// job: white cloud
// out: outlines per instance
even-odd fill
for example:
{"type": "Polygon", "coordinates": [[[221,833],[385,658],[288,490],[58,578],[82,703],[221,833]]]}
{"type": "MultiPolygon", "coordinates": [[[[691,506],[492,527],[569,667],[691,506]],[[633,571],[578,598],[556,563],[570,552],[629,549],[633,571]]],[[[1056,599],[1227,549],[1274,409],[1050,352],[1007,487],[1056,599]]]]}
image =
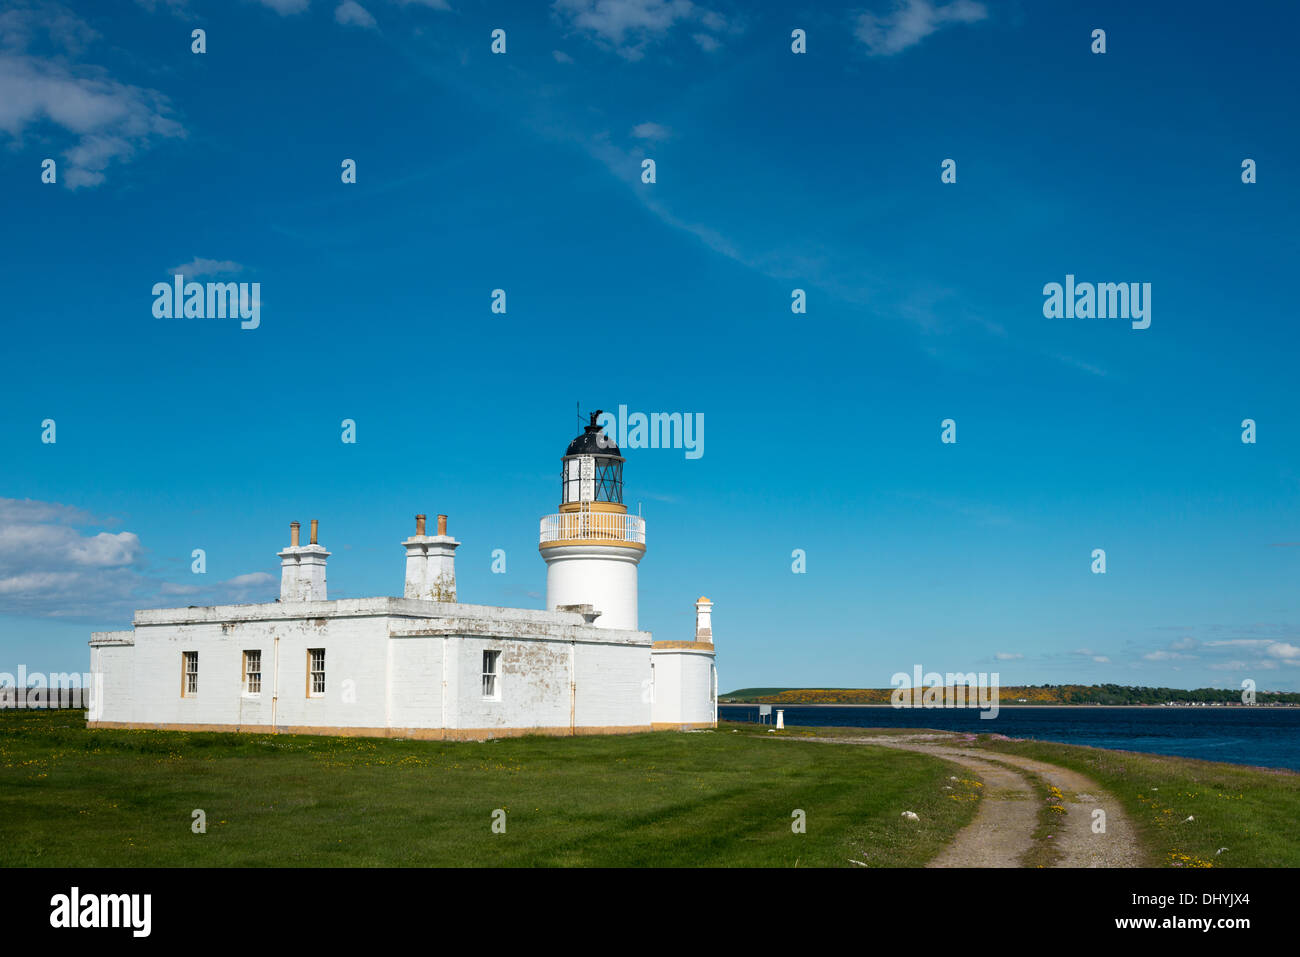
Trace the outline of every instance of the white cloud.
{"type": "Polygon", "coordinates": [[[99,603],[109,604],[133,592],[140,582],[144,550],[138,536],[130,532],[85,534],[73,525],[98,523],[89,513],[65,505],[27,500],[0,499],[0,612],[48,617],[89,613],[99,603]]]}
{"type": "Polygon", "coordinates": [[[129,532],[114,533],[102,532],[87,537],[70,526],[49,524],[8,524],[0,528],[0,576],[24,573],[34,570],[51,569],[74,572],[80,569],[110,568],[131,565],[141,558],[142,548],[137,535],[129,532]]]}
{"type": "Polygon", "coordinates": [[[1064,354],[1048,352],[1046,354],[1056,360],[1079,370],[1098,377],[1106,377],[1109,375],[1107,371],[1101,367],[1064,354]]]}
{"type": "Polygon", "coordinates": [[[443,11],[449,11],[452,9],[446,0],[397,0],[397,2],[404,6],[416,5],[443,11]]]}
{"type": "Polygon", "coordinates": [[[636,138],[653,141],[662,141],[671,137],[671,130],[660,124],[652,122],[644,122],[632,128],[631,135],[636,138]]]}
{"type": "Polygon", "coordinates": [[[239,263],[228,260],[219,260],[207,259],[197,256],[188,263],[171,267],[167,272],[169,276],[179,273],[189,280],[204,276],[228,275],[240,272],[244,267],[239,263]]]}
{"type": "Polygon", "coordinates": [[[113,164],[127,161],[162,138],[183,137],[186,131],[171,115],[168,100],[156,91],[118,82],[99,67],[75,62],[83,47],[98,37],[93,29],[63,9],[22,7],[0,13],[0,132],[20,142],[26,132],[48,122],[72,139],[63,150],[57,178],[69,189],[96,186],[105,181],[105,171],[113,164]],[[54,58],[36,57],[26,52],[42,31],[61,54],[54,58]],[[44,18],[33,19],[34,12],[44,18]]]}
{"type": "Polygon", "coordinates": [[[203,589],[196,585],[186,585],[168,582],[164,582],[159,589],[159,594],[165,596],[188,596],[198,594],[203,589]]]}
{"type": "Polygon", "coordinates": [[[356,26],[368,29],[377,29],[376,21],[372,14],[354,0],[344,0],[335,10],[335,19],[339,24],[356,26]]]}
{"type": "Polygon", "coordinates": [[[1024,655],[1019,653],[1012,653],[1000,652],[995,654],[996,660],[1005,661],[1024,659],[1024,655]]]}
{"type": "Polygon", "coordinates": [[[150,12],[153,12],[161,7],[165,7],[177,14],[188,12],[188,0],[136,0],[137,4],[150,12]]]}
{"type": "Polygon", "coordinates": [[[987,18],[987,8],[974,0],[953,0],[946,4],[937,4],[927,0],[897,0],[893,10],[887,14],[864,13],[858,16],[855,29],[855,37],[866,46],[870,55],[888,56],[896,54],[918,43],[944,26],[957,23],[973,23],[987,18]]]}
{"type": "Polygon", "coordinates": [[[573,58],[569,55],[559,50],[553,50],[552,55],[556,62],[564,64],[570,64],[574,62],[573,58]]]}
{"type": "Polygon", "coordinates": [[[1092,661],[1096,663],[1110,663],[1111,659],[1107,656],[1101,655],[1092,656],[1092,661]]]}
{"type": "Polygon", "coordinates": [[[111,520],[97,519],[89,513],[73,506],[27,499],[23,500],[0,498],[0,526],[13,524],[48,523],[79,524],[112,524],[111,520]]]}
{"type": "Polygon", "coordinates": [[[256,572],[240,575],[220,583],[231,588],[245,588],[265,586],[276,582],[275,576],[265,572],[256,572]]]}
{"type": "Polygon", "coordinates": [[[58,503],[0,498],[0,614],[53,618],[129,619],[134,609],[175,605],[177,597],[203,596],[203,604],[274,600],[276,577],[266,572],[250,572],[208,586],[201,575],[186,583],[168,582],[149,572],[146,566],[147,552],[136,533],[86,530],[106,522],[79,508],[58,503]]]}
{"type": "Polygon", "coordinates": [[[308,8],[310,0],[259,0],[264,6],[268,7],[283,16],[300,13],[304,11],[308,8]]]}
{"type": "MultiPolygon", "coordinates": [[[[1289,664],[1300,665],[1300,647],[1289,642],[1270,638],[1249,639],[1244,638],[1209,641],[1204,644],[1205,648],[1230,648],[1253,652],[1259,656],[1249,667],[1253,669],[1272,670],[1278,667],[1277,660],[1289,664]]],[[[1226,668],[1222,670],[1236,670],[1226,668]]]]}
{"type": "Polygon", "coordinates": [[[573,27],[591,36],[630,61],[640,59],[648,45],[664,38],[678,21],[700,20],[709,15],[709,11],[697,7],[689,0],[555,0],[553,8],[557,15],[568,19],[573,27]]]}
{"type": "Polygon", "coordinates": [[[1165,661],[1194,659],[1196,656],[1192,655],[1188,655],[1173,651],[1159,650],[1143,655],[1143,659],[1149,661],[1165,661]]]}
{"type": "Polygon", "coordinates": [[[39,0],[16,0],[5,5],[9,8],[0,13],[0,46],[15,52],[23,52],[44,33],[54,46],[71,54],[77,54],[100,36],[98,32],[82,19],[59,4],[43,2],[39,0]]]}
{"type": "Polygon", "coordinates": [[[717,39],[710,35],[705,33],[697,33],[692,35],[692,39],[696,42],[699,47],[706,52],[713,52],[720,48],[721,45],[717,39]]]}

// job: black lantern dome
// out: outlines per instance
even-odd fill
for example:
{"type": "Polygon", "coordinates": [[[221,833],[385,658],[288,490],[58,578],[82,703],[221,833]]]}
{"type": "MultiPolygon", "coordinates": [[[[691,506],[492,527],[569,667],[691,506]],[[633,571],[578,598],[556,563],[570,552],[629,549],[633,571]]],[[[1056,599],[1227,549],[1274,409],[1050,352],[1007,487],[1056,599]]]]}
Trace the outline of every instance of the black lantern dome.
{"type": "Polygon", "coordinates": [[[622,465],[624,460],[614,440],[605,433],[597,421],[602,412],[598,410],[589,416],[590,423],[584,427],[584,432],[569,443],[562,461],[562,505],[570,505],[600,502],[622,505],[622,465]]]}

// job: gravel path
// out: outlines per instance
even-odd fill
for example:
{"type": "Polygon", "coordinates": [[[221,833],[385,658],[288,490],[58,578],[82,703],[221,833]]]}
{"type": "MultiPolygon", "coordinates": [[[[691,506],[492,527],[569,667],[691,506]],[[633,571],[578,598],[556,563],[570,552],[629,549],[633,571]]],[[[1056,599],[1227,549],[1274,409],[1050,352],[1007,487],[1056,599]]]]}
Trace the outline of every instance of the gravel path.
{"type": "Polygon", "coordinates": [[[1142,856],[1131,823],[1116,800],[1086,776],[1065,768],[1016,755],[995,754],[961,746],[962,736],[932,733],[902,736],[890,735],[837,738],[781,738],[793,740],[874,745],[934,755],[976,772],[985,784],[975,819],[955,836],[951,844],[926,866],[933,867],[1021,867],[1024,855],[1032,849],[1042,802],[1031,780],[1015,769],[1030,771],[1061,790],[1066,814],[1053,841],[1058,855],[1053,867],[1142,867],[1142,856]],[[1094,810],[1104,810],[1105,832],[1093,831],[1094,810]]]}

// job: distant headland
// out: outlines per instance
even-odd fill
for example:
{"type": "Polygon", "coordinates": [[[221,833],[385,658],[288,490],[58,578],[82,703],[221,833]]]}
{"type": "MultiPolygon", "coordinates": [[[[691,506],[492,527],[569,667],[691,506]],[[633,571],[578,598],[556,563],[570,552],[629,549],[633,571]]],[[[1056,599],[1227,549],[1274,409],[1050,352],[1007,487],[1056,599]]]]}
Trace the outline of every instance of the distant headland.
{"type": "MultiPolygon", "coordinates": [[[[1087,705],[1116,706],[1244,706],[1243,693],[1240,689],[1218,688],[1180,689],[1162,687],[1128,686],[1114,684],[1086,685],[1069,684],[1059,685],[1046,684],[1029,686],[1002,686],[999,690],[1000,705],[1004,707],[1020,705],[1035,706],[1087,705]]],[[[840,705],[889,705],[895,689],[836,689],[757,687],[741,689],[718,696],[721,704],[840,705]]],[[[1253,706],[1300,706],[1300,692],[1255,691],[1253,706]]]]}

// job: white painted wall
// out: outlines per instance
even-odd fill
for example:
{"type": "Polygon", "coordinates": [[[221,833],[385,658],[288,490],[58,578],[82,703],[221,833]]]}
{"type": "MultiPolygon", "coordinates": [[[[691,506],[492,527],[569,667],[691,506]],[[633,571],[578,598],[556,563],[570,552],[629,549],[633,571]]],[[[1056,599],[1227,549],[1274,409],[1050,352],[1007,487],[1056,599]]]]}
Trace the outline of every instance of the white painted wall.
{"type": "Polygon", "coordinates": [[[577,682],[576,713],[578,726],[612,727],[633,725],[647,727],[651,724],[650,649],[648,644],[641,646],[615,645],[578,645],[576,664],[577,682]]]}
{"type": "Polygon", "coordinates": [[[593,622],[599,628],[637,630],[638,598],[637,566],[643,554],[640,550],[614,546],[584,545],[566,545],[544,548],[542,554],[547,563],[547,608],[553,610],[562,605],[590,604],[602,615],[593,622]]]}
{"type": "Polygon", "coordinates": [[[714,655],[710,652],[686,649],[655,649],[652,654],[655,685],[653,718],[654,724],[706,724],[716,722],[716,706],[714,698],[714,655]]]}
{"type": "Polygon", "coordinates": [[[92,669],[104,672],[102,720],[147,724],[296,727],[502,729],[589,727],[614,728],[649,727],[649,633],[599,629],[583,624],[580,615],[393,599],[372,599],[138,612],[136,630],[92,643],[92,669]],[[320,697],[308,693],[308,649],[323,648],[326,653],[326,693],[320,697]],[[250,649],[262,652],[262,692],[258,695],[243,694],[243,654],[250,649]],[[482,695],[482,652],[499,649],[498,701],[482,695]],[[196,695],[181,695],[183,652],[199,652],[199,687],[196,695]]]}

